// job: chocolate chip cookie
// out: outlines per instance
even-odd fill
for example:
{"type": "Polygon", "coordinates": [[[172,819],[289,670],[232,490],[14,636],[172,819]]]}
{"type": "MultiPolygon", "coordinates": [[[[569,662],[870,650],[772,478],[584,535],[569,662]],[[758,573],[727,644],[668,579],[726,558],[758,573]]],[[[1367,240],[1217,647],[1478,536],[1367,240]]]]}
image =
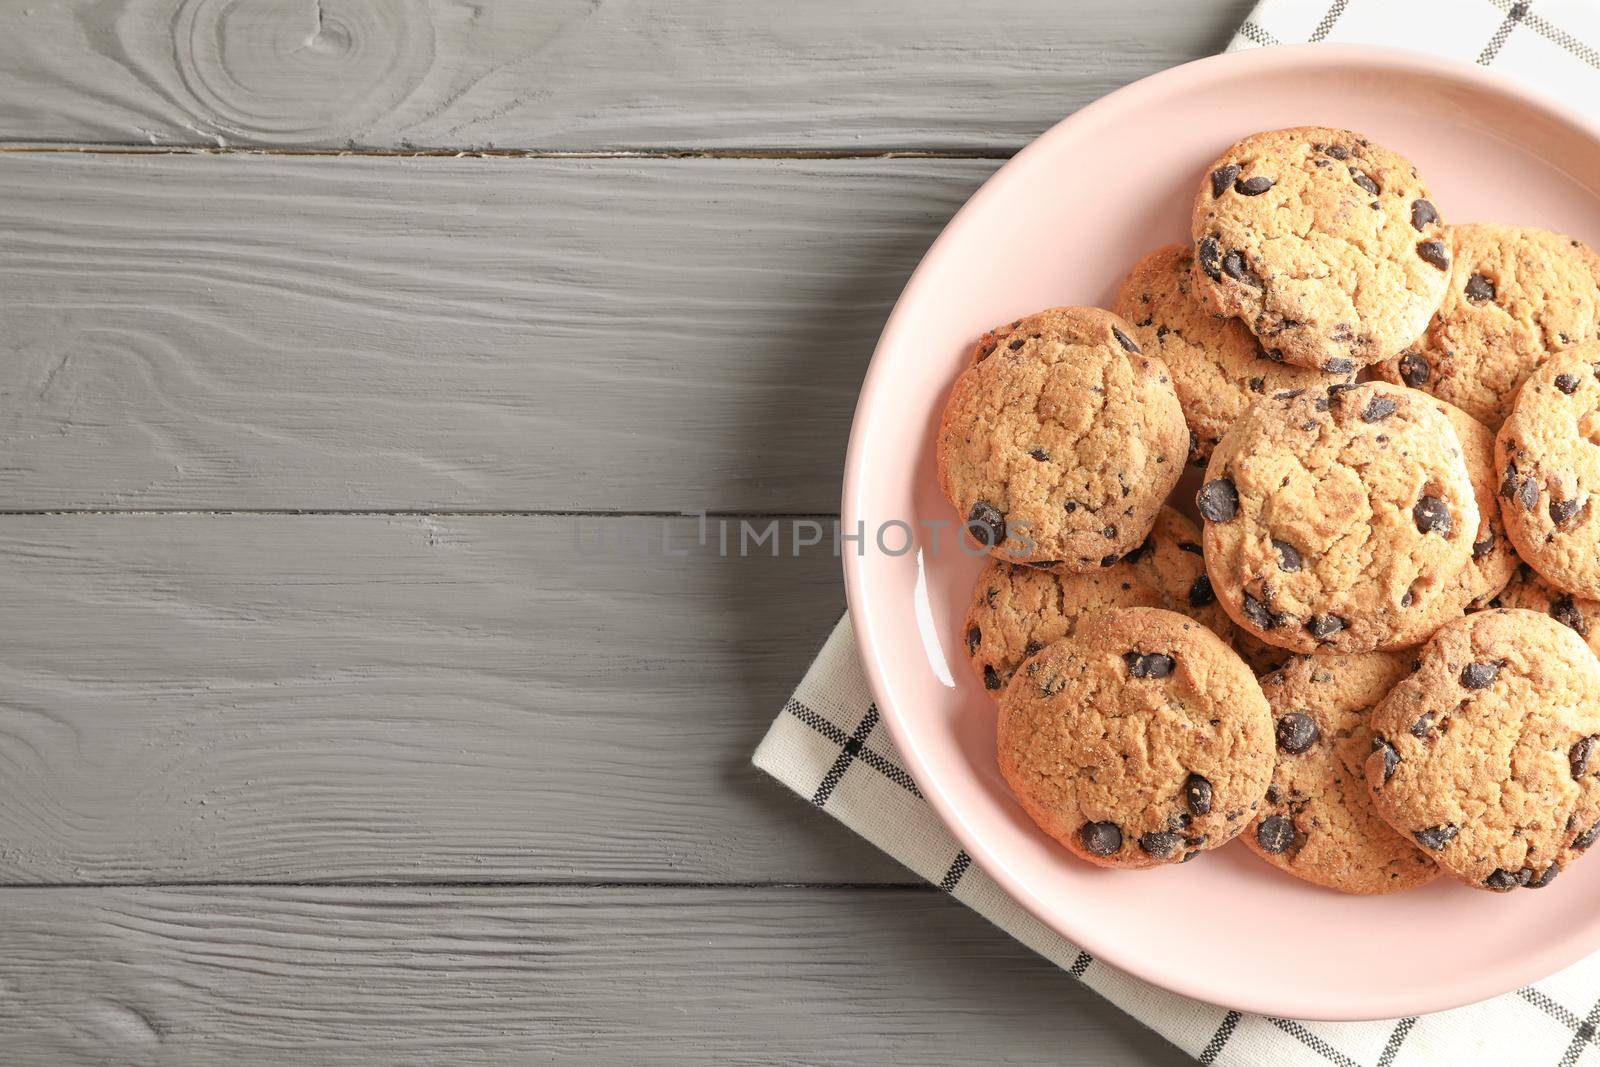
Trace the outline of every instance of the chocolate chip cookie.
{"type": "Polygon", "coordinates": [[[1448,624],[1422,649],[1416,672],[1398,684],[1372,714],[1373,747],[1365,771],[1379,812],[1390,825],[1413,840],[1447,872],[1469,885],[1495,891],[1546,886],[1600,834],[1600,664],[1576,633],[1543,613],[1493,608],[1448,624]]]}
{"type": "Polygon", "coordinates": [[[1452,403],[1496,429],[1508,414],[1517,386],[1552,353],[1595,339],[1600,328],[1600,256],[1572,237],[1532,227],[1474,224],[1446,227],[1445,239],[1452,249],[1451,279],[1443,301],[1421,338],[1396,359],[1381,362],[1374,371],[1386,380],[1417,387],[1452,403]]]}
{"type": "Polygon", "coordinates": [[[1199,299],[1193,274],[1194,251],[1187,245],[1170,245],[1148,255],[1130,271],[1113,304],[1113,310],[1133,324],[1136,339],[1145,351],[1161,358],[1169,370],[1195,443],[1191,460],[1203,462],[1226,431],[1258,397],[1352,381],[1354,374],[1332,375],[1269,358],[1254,335],[1239,320],[1215,314],[1199,299]]]}
{"type": "Polygon", "coordinates": [[[1594,495],[1600,491],[1600,343],[1591,342],[1552,356],[1526,379],[1496,441],[1497,472],[1500,478],[1501,509],[1506,529],[1519,555],[1555,587],[1586,599],[1600,599],[1600,502],[1594,495]]]}
{"type": "Polygon", "coordinates": [[[1215,450],[1195,502],[1204,521],[1205,558],[1215,594],[1237,624],[1268,643],[1304,653],[1393,650],[1421,643],[1438,623],[1437,597],[1445,595],[1469,561],[1481,520],[1461,444],[1449,419],[1426,394],[1381,383],[1368,383],[1258,401],[1215,450]]]}
{"type": "Polygon", "coordinates": [[[1226,638],[1233,633],[1232,623],[1217,604],[1202,559],[1199,529],[1172,508],[1163,507],[1148,538],[1132,553],[1108,567],[1086,572],[1066,573],[991,560],[977,581],[963,631],[966,649],[976,675],[996,700],[1022,661],[1073,632],[1079,619],[1096,612],[1121,607],[1159,607],[1189,615],[1226,638]]]}
{"type": "Polygon", "coordinates": [[[1600,601],[1576,597],[1553,588],[1526,564],[1519,564],[1511,580],[1491,601],[1490,606],[1530,610],[1542,612],[1571,629],[1595,652],[1600,655],[1600,601]]]}
{"type": "Polygon", "coordinates": [[[1469,563],[1459,572],[1452,588],[1448,586],[1432,601],[1437,605],[1439,626],[1467,610],[1484,607],[1511,579],[1519,562],[1506,534],[1500,512],[1494,452],[1495,435],[1490,429],[1455,406],[1439,400],[1438,406],[1451,422],[1461,445],[1479,514],[1479,525],[1473,538],[1469,563]]]}
{"type": "Polygon", "coordinates": [[[1439,215],[1415,167],[1407,159],[1350,131],[1315,126],[1256,133],[1231,146],[1208,170],[1194,201],[1192,228],[1200,288],[1216,311],[1241,318],[1268,350],[1295,364],[1343,374],[1397,355],[1420,336],[1440,304],[1448,284],[1450,260],[1439,215]]]}
{"type": "Polygon", "coordinates": [[[1141,350],[1127,321],[1096,308],[1057,308],[1035,314],[991,335],[993,346],[960,376],[945,408],[937,444],[937,467],[941,487],[964,521],[967,535],[998,558],[1083,570],[1108,565],[1138,546],[1149,532],[1160,506],[1180,476],[1189,442],[1181,408],[1166,366],[1141,350]]]}
{"type": "Polygon", "coordinates": [[[1023,663],[1000,701],[997,738],[1000,769],[1022,805],[1040,828],[1078,855],[1101,866],[1138,868],[1178,862],[1224,843],[1244,829],[1266,790],[1273,762],[1272,721],[1258,682],[1243,662],[1209,629],[1183,615],[1152,608],[1127,608],[1085,618],[1074,633],[1023,663]]]}
{"type": "Polygon", "coordinates": [[[1437,865],[1409,838],[1401,836],[1379,817],[1367,785],[1364,766],[1373,747],[1367,720],[1371,710],[1411,670],[1410,654],[1372,652],[1363,654],[1298,657],[1287,667],[1261,680],[1274,719],[1278,758],[1263,806],[1243,837],[1246,845],[1269,863],[1310,882],[1349,893],[1372,894],[1400,891],[1430,882],[1438,873],[1437,865]]]}

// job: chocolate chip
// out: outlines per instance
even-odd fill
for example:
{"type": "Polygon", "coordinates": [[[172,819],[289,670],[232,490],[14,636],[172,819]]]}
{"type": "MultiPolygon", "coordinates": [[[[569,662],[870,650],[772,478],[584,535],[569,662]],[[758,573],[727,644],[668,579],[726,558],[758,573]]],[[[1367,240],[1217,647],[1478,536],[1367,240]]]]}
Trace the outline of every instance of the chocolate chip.
{"type": "Polygon", "coordinates": [[[1289,818],[1281,815],[1274,815],[1263,819],[1257,828],[1256,834],[1259,845],[1267,852],[1274,855],[1282,853],[1292,845],[1296,834],[1295,826],[1289,818]]]}
{"type": "Polygon", "coordinates": [[[1437,240],[1420,242],[1417,246],[1417,254],[1426,262],[1441,270],[1448,270],[1450,265],[1449,259],[1443,243],[1437,240]]]}
{"type": "Polygon", "coordinates": [[[1241,167],[1236,164],[1229,163],[1212,172],[1210,176],[1213,198],[1219,198],[1233,183],[1241,171],[1241,167]]]}
{"type": "Polygon", "coordinates": [[[1460,684],[1466,688],[1476,690],[1483,689],[1493,684],[1497,677],[1502,664],[1495,662],[1474,662],[1463,669],[1459,677],[1460,684]]]}
{"type": "Polygon", "coordinates": [[[1269,610],[1265,603],[1249,593],[1244,593],[1241,609],[1247,620],[1253,625],[1262,630],[1271,630],[1276,628],[1282,620],[1269,610]]]}
{"type": "Polygon", "coordinates": [[[998,674],[992,665],[985,665],[983,672],[983,677],[985,688],[990,691],[995,691],[1003,688],[1003,684],[998,674]]]}
{"type": "Polygon", "coordinates": [[[1349,148],[1339,145],[1319,146],[1314,147],[1335,159],[1342,161],[1348,159],[1350,154],[1349,148]]]}
{"type": "Polygon", "coordinates": [[[980,628],[976,627],[969,628],[966,638],[966,643],[969,653],[975,653],[982,640],[982,636],[980,628]]]}
{"type": "Polygon", "coordinates": [[[1236,250],[1227,252],[1222,259],[1222,270],[1230,277],[1254,288],[1263,289],[1265,284],[1249,267],[1242,253],[1236,250]]]}
{"type": "Polygon", "coordinates": [[[1434,850],[1439,850],[1456,837],[1459,828],[1451,823],[1415,831],[1414,837],[1422,846],[1434,850]]]}
{"type": "Polygon", "coordinates": [[[1278,748],[1284,752],[1297,755],[1305,752],[1321,738],[1320,730],[1315,721],[1308,715],[1302,712],[1292,712],[1278,719],[1276,726],[1276,737],[1278,748]]]}
{"type": "Polygon", "coordinates": [[[1275,183],[1274,179],[1264,176],[1257,176],[1235,182],[1234,187],[1235,191],[1241,195],[1248,196],[1257,196],[1272,188],[1275,183]]]}
{"type": "Polygon", "coordinates": [[[1465,294],[1469,301],[1476,303],[1481,303],[1494,300],[1497,294],[1496,284],[1482,274],[1474,273],[1469,278],[1464,288],[1465,294]]]}
{"type": "Polygon", "coordinates": [[[1348,170],[1353,181],[1361,188],[1373,196],[1380,195],[1381,190],[1375,181],[1358,168],[1350,167],[1348,170]]]}
{"type": "Polygon", "coordinates": [[[1108,568],[1114,565],[1119,561],[1119,557],[1114,553],[1102,557],[1099,565],[1103,568],[1108,568]]]}
{"type": "Polygon", "coordinates": [[[1299,572],[1302,568],[1303,560],[1301,554],[1293,545],[1278,539],[1272,539],[1272,544],[1278,553],[1280,570],[1287,572],[1299,572]]]}
{"type": "Polygon", "coordinates": [[[1380,737],[1373,737],[1373,752],[1382,754],[1382,776],[1380,784],[1386,784],[1391,777],[1401,761],[1398,752],[1391,743],[1380,737]]]}
{"type": "Polygon", "coordinates": [[[1328,373],[1339,374],[1351,373],[1355,368],[1353,361],[1342,357],[1336,357],[1328,360],[1324,363],[1322,369],[1328,373]]]}
{"type": "Polygon", "coordinates": [[[1019,351],[1024,345],[1027,339],[1019,337],[1009,342],[1008,347],[1011,351],[1019,351]]]}
{"type": "Polygon", "coordinates": [[[1346,625],[1345,620],[1339,616],[1327,613],[1321,613],[1310,616],[1305,625],[1306,630],[1315,638],[1320,641],[1326,641],[1344,629],[1346,625]]]}
{"type": "Polygon", "coordinates": [[[1449,509],[1445,502],[1431,495],[1423,495],[1413,509],[1413,517],[1418,530],[1423,533],[1437,533],[1441,536],[1448,536],[1452,530],[1453,524],[1449,509]]]}
{"type": "Polygon", "coordinates": [[[1139,345],[1131,339],[1128,335],[1118,328],[1113,326],[1112,331],[1116,339],[1123,349],[1132,353],[1139,353],[1142,351],[1139,345]]]}
{"type": "Polygon", "coordinates": [[[1575,851],[1582,851],[1592,846],[1596,839],[1600,837],[1600,821],[1597,821],[1594,825],[1576,837],[1571,846],[1575,851]]]}
{"type": "Polygon", "coordinates": [[[1138,840],[1139,847],[1148,854],[1160,859],[1168,858],[1176,852],[1183,842],[1180,834],[1168,831],[1160,831],[1143,833],[1138,840]]]}
{"type": "Polygon", "coordinates": [[[1569,595],[1563,595],[1552,601],[1549,613],[1553,618],[1577,632],[1580,636],[1587,637],[1589,632],[1589,626],[1583,612],[1577,606],[1574,598],[1569,595]]]}
{"type": "Polygon", "coordinates": [[[1167,654],[1153,653],[1145,656],[1145,671],[1148,677],[1155,678],[1164,678],[1171,675],[1175,667],[1175,659],[1167,654]]]}
{"type": "Polygon", "coordinates": [[[1127,652],[1122,657],[1132,678],[1164,678],[1171,675],[1175,667],[1175,660],[1170,656],[1158,653],[1142,654],[1135,652],[1127,652]]]}
{"type": "Polygon", "coordinates": [[[1416,720],[1409,729],[1412,735],[1420,739],[1426,739],[1427,736],[1435,721],[1436,715],[1431,711],[1425,713],[1416,720]]]}
{"type": "Polygon", "coordinates": [[[1579,511],[1581,504],[1578,500],[1559,500],[1552,499],[1548,508],[1551,519],[1557,526],[1561,526],[1569,522],[1579,511]]]}
{"type": "Polygon", "coordinates": [[[1214,236],[1206,236],[1199,242],[1197,251],[1199,264],[1206,275],[1213,280],[1220,280],[1221,270],[1222,251],[1219,243],[1214,236]]]}
{"type": "Polygon", "coordinates": [[[1215,602],[1215,595],[1213,586],[1208,576],[1203,574],[1195,578],[1188,592],[1187,600],[1190,606],[1194,608],[1204,607],[1215,602]]]}
{"type": "Polygon", "coordinates": [[[1474,542],[1472,546],[1472,557],[1475,559],[1480,559],[1486,556],[1493,551],[1496,542],[1494,533],[1491,530],[1484,540],[1474,542]]]}
{"type": "Polygon", "coordinates": [[[1265,381],[1263,377],[1252,377],[1249,382],[1249,390],[1256,393],[1263,393],[1265,381]]]}
{"type": "Polygon", "coordinates": [[[1554,383],[1557,389],[1567,395],[1573,394],[1581,383],[1578,376],[1564,373],[1556,376],[1554,383]]]}
{"type": "Polygon", "coordinates": [[[973,505],[966,522],[966,529],[978,543],[986,547],[995,547],[1006,540],[1006,517],[998,508],[989,502],[980,500],[973,505]]]}
{"type": "Polygon", "coordinates": [[[1206,482],[1197,494],[1196,503],[1201,516],[1209,522],[1226,522],[1231,520],[1237,515],[1239,500],[1236,487],[1232,479],[1225,477],[1206,482]]]}
{"type": "Polygon", "coordinates": [[[1372,397],[1360,416],[1365,423],[1373,423],[1383,420],[1398,410],[1398,401],[1390,396],[1380,394],[1372,397]]]}
{"type": "Polygon", "coordinates": [[[1402,608],[1409,608],[1415,601],[1415,596],[1414,589],[1408,588],[1399,601],[1402,608]]]}
{"type": "Polygon", "coordinates": [[[1440,216],[1432,203],[1425,199],[1418,199],[1413,202],[1411,213],[1411,223],[1416,230],[1422,231],[1431,223],[1439,221],[1440,216]]]}
{"type": "Polygon", "coordinates": [[[1089,853],[1096,856],[1112,856],[1119,852],[1122,846],[1122,833],[1120,827],[1112,822],[1101,821],[1087,823],[1080,829],[1080,840],[1089,853]]]}
{"type": "Polygon", "coordinates": [[[1191,773],[1184,782],[1184,796],[1190,811],[1197,816],[1207,815],[1212,809],[1213,786],[1208,779],[1200,775],[1191,773]]]}
{"type": "Polygon", "coordinates": [[[1536,889],[1545,887],[1554,881],[1561,869],[1553,862],[1545,868],[1538,876],[1523,883],[1526,888],[1536,889]]]}
{"type": "Polygon", "coordinates": [[[1294,389],[1281,391],[1273,395],[1273,399],[1278,400],[1288,400],[1296,398],[1304,394],[1304,389],[1294,389]]]}
{"type": "Polygon", "coordinates": [[[1588,735],[1581,738],[1570,747],[1569,754],[1569,766],[1573,777],[1578,778],[1587,771],[1590,759],[1597,744],[1600,744],[1600,735],[1588,735]]]}
{"type": "Polygon", "coordinates": [[[1431,368],[1426,359],[1419,355],[1408,353],[1401,357],[1398,364],[1402,379],[1409,387],[1418,388],[1427,383],[1431,375],[1431,368]]]}
{"type": "Polygon", "coordinates": [[[1034,448],[1028,454],[1037,461],[1044,462],[1050,461],[1051,457],[1049,453],[1044,448],[1034,448]]]}
{"type": "Polygon", "coordinates": [[[1499,495],[1508,500],[1520,501],[1526,510],[1531,511],[1536,507],[1539,493],[1538,485],[1532,477],[1522,477],[1514,461],[1508,461],[1499,495]]]}
{"type": "Polygon", "coordinates": [[[1499,892],[1507,892],[1517,887],[1519,883],[1516,875],[1502,868],[1497,868],[1484,880],[1484,885],[1491,890],[1499,892]]]}

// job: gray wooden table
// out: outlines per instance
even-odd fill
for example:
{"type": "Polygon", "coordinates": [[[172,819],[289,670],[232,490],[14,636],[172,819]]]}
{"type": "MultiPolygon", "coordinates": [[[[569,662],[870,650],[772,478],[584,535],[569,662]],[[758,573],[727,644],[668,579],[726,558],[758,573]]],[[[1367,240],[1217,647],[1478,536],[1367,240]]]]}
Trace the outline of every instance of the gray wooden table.
{"type": "Polygon", "coordinates": [[[941,224],[1002,160],[1054,120],[1126,81],[1222,47],[1250,0],[495,0],[0,0],[0,934],[0,1058],[9,1063],[1045,1062],[1179,1064],[1176,1051],[749,768],[748,755],[844,603],[828,546],[778,558],[638,550],[634,537],[693,539],[693,514],[831,516],[854,394],[887,307],[941,224]]]}

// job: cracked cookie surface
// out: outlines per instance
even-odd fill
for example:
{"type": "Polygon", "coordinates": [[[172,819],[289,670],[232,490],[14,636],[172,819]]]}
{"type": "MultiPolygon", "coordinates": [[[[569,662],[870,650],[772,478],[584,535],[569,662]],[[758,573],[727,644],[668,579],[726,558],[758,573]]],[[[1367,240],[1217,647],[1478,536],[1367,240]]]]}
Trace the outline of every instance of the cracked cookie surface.
{"type": "Polygon", "coordinates": [[[1332,375],[1269,358],[1254,335],[1238,320],[1216,314],[1200,299],[1193,274],[1193,249],[1187,245],[1172,245],[1154,251],[1139,262],[1123,282],[1112,309],[1131,323],[1143,350],[1162,359],[1171,374],[1193,440],[1191,459],[1204,461],[1227,430],[1257,397],[1299,388],[1314,389],[1353,380],[1353,374],[1332,375]]]}
{"type": "Polygon", "coordinates": [[[958,378],[944,411],[937,444],[937,469],[941,488],[957,510],[969,536],[997,557],[1082,571],[1110,565],[1144,541],[1164,500],[1180,477],[1188,449],[1188,431],[1166,366],[1140,350],[1126,321],[1103,309],[1067,307],[1047,310],[988,333],[979,344],[973,364],[958,378]]]}
{"type": "Polygon", "coordinates": [[[1304,880],[1348,893],[1373,894],[1401,891],[1427,883],[1439,874],[1437,866],[1412,840],[1397,833],[1379,816],[1368,788],[1364,766],[1372,750],[1369,713],[1410,670],[1410,654],[1373,652],[1348,655],[1297,657],[1287,666],[1261,680],[1274,719],[1278,753],[1272,779],[1261,809],[1243,836],[1246,845],[1264,860],[1304,880]]]}
{"type": "Polygon", "coordinates": [[[1470,559],[1480,517],[1460,440],[1436,401],[1424,394],[1375,381],[1320,393],[1265,399],[1255,404],[1215,450],[1196,500],[1204,528],[1205,559],[1216,595],[1236,624],[1268,643],[1303,653],[1393,650],[1422,643],[1440,621],[1439,597],[1461,595],[1455,581],[1470,559]]]}
{"type": "Polygon", "coordinates": [[[1266,789],[1273,762],[1271,717],[1257,680],[1240,658],[1206,627],[1182,615],[1154,608],[1127,608],[1094,615],[1069,636],[1031,658],[1017,671],[1000,702],[997,732],[999,767],[1022,806],[1041,829],[1079,856],[1100,866],[1139,868],[1179,862],[1225,843],[1244,829],[1266,789]]]}
{"type": "Polygon", "coordinates": [[[1496,456],[1503,518],[1508,534],[1520,556],[1556,588],[1589,599],[1600,599],[1600,480],[1600,344],[1592,342],[1549,357],[1523,384],[1511,413],[1496,439],[1496,456]]]}
{"type": "Polygon", "coordinates": [[[1600,328],[1600,257],[1579,241],[1562,234],[1531,227],[1473,224],[1446,227],[1446,239],[1452,249],[1452,270],[1445,298],[1421,338],[1398,357],[1373,368],[1385,380],[1421,389],[1458,406],[1495,430],[1508,414],[1518,385],[1553,353],[1595,339],[1600,328]]]}
{"type": "Polygon", "coordinates": [[[1295,364],[1342,374],[1396,356],[1421,335],[1444,296],[1450,274],[1439,214],[1412,162],[1352,131],[1318,127],[1301,127],[1254,134],[1236,143],[1209,167],[1194,201],[1192,233],[1196,255],[1196,281],[1216,311],[1240,318],[1270,351],[1295,364]]]}
{"type": "Polygon", "coordinates": [[[1203,563],[1200,532],[1192,522],[1168,506],[1162,508],[1146,542],[1110,567],[1084,572],[1060,572],[991,560],[977,581],[963,631],[965,647],[977,677],[996,700],[1021,662],[1057,640],[1072,634],[1080,618],[1112,608],[1157,607],[1189,615],[1227,640],[1233,633],[1232,623],[1217,603],[1203,563]]]}
{"type": "Polygon", "coordinates": [[[1572,630],[1541,613],[1494,608],[1448,624],[1420,652],[1418,670],[1397,684],[1372,714],[1373,747],[1365,771],[1378,811],[1393,828],[1410,837],[1448,873],[1470,886],[1495,891],[1546,886],[1600,834],[1600,662],[1572,630]]]}

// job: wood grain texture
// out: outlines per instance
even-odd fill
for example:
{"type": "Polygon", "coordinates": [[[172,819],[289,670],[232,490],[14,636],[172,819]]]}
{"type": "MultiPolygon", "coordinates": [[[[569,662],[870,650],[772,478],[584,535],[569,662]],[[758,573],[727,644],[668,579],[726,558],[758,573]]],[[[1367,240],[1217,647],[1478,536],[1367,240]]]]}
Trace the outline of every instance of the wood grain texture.
{"type": "Polygon", "coordinates": [[[647,889],[282,889],[8,890],[0,893],[0,997],[0,1046],[15,1063],[218,1064],[520,1064],[534,1062],[697,1064],[1067,1063],[1080,1066],[1188,1063],[1178,1051],[956,903],[932,891],[647,889]]]}
{"type": "Polygon", "coordinates": [[[0,509],[698,510],[836,512],[847,429],[859,383],[889,307],[937,230],[997,164],[963,160],[600,160],[84,156],[52,153],[0,155],[0,509]]]}
{"type": "Polygon", "coordinates": [[[38,4],[0,3],[0,141],[404,149],[414,148],[599,149],[655,147],[958,150],[1008,154],[1070,111],[1138,77],[1221,49],[1254,1],[1026,0],[992,6],[963,0],[566,0],[462,2],[458,0],[136,0],[112,6],[97,0],[55,0],[38,4]]]}
{"type": "Polygon", "coordinates": [[[780,555],[720,556],[715,523],[702,549],[694,521],[641,518],[73,515],[0,518],[0,812],[0,882],[401,880],[914,882],[912,875],[751,768],[749,756],[843,607],[831,542],[792,556],[787,533],[780,555]]]}

